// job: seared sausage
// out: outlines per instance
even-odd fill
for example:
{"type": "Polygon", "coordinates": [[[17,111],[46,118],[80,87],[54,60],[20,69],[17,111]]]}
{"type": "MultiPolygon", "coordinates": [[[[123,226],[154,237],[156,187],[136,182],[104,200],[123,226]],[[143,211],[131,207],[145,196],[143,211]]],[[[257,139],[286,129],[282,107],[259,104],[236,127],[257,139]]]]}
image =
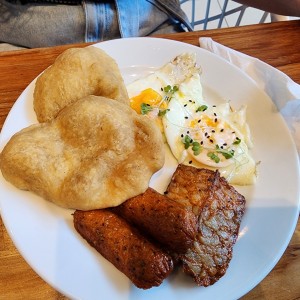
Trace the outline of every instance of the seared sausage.
{"type": "Polygon", "coordinates": [[[165,253],[157,246],[153,244],[143,236],[132,226],[123,219],[108,209],[101,210],[85,211],[75,211],[73,216],[75,229],[80,233],[80,235],[104,257],[113,264],[116,268],[122,272],[138,287],[143,289],[147,289],[155,286],[159,286],[162,282],[171,272],[173,268],[173,262],[171,257],[165,253]]]}
{"type": "Polygon", "coordinates": [[[192,246],[197,230],[197,219],[194,214],[179,203],[165,196],[160,194],[151,188],[148,188],[145,193],[129,199],[119,206],[114,208],[113,210],[142,231],[147,233],[152,238],[160,243],[169,250],[176,253],[184,253],[192,246]]]}

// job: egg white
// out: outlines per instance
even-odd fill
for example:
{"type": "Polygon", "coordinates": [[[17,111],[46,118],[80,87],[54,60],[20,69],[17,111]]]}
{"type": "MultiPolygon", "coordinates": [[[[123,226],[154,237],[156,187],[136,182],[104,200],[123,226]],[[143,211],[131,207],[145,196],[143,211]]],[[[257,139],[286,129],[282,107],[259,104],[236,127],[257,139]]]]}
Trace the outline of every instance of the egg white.
{"type": "Polygon", "coordinates": [[[183,53],[151,74],[132,83],[127,86],[128,93],[130,98],[138,96],[144,91],[150,88],[159,94],[162,100],[157,104],[153,104],[145,116],[155,121],[162,133],[172,153],[179,163],[217,170],[232,184],[245,185],[254,184],[256,176],[256,164],[251,155],[249,150],[252,146],[250,131],[246,119],[246,106],[234,111],[228,102],[217,106],[211,104],[203,99],[203,92],[200,77],[200,68],[196,65],[196,54],[183,53]],[[193,144],[187,147],[183,139],[187,136],[194,142],[201,143],[201,150],[194,151],[193,144]],[[164,89],[166,86],[177,87],[176,92],[166,93],[164,89]],[[165,109],[164,116],[158,113],[165,109]]]}
{"type": "Polygon", "coordinates": [[[255,183],[256,173],[256,164],[250,154],[249,149],[252,145],[249,128],[246,122],[246,108],[242,107],[239,111],[232,111],[229,103],[225,103],[218,106],[212,106],[206,104],[207,109],[205,111],[195,112],[199,107],[199,101],[194,101],[190,102],[189,94],[182,98],[179,93],[172,98],[169,104],[168,111],[163,119],[164,130],[167,142],[173,154],[179,163],[192,165],[199,168],[218,169],[222,176],[226,178],[231,184],[248,185],[255,183]],[[192,145],[186,149],[184,139],[187,135],[194,142],[199,142],[201,150],[200,153],[195,154],[192,145]],[[222,153],[226,154],[230,151],[234,151],[232,158],[225,158],[222,153]],[[219,161],[215,161],[210,155],[215,155],[219,161]],[[238,136],[238,144],[233,144],[238,136]],[[208,119],[208,124],[205,123],[205,119],[208,119]],[[196,125],[191,127],[191,123],[196,125]],[[218,149],[215,147],[223,147],[218,149]]]}

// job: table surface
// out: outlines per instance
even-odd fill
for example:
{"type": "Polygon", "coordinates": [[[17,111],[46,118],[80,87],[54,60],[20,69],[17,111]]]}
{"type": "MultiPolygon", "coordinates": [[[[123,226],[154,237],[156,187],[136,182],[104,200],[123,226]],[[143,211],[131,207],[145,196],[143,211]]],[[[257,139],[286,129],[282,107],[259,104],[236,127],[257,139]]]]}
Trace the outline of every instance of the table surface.
{"type": "MultiPolygon", "coordinates": [[[[296,82],[300,84],[300,20],[283,22],[228,28],[157,36],[180,41],[199,46],[199,37],[210,37],[222,44],[244,53],[260,59],[284,72],[296,82]]],[[[52,63],[59,54],[69,47],[83,47],[88,44],[82,44],[6,52],[0,52],[0,129],[1,129],[9,111],[21,93],[36,76],[52,63]]],[[[39,277],[23,259],[13,244],[0,217],[0,300],[5,299],[67,299],[65,296],[56,291],[39,277]]],[[[300,299],[300,222],[299,220],[293,236],[284,254],[274,268],[259,285],[242,298],[243,300],[254,299],[300,299]]]]}

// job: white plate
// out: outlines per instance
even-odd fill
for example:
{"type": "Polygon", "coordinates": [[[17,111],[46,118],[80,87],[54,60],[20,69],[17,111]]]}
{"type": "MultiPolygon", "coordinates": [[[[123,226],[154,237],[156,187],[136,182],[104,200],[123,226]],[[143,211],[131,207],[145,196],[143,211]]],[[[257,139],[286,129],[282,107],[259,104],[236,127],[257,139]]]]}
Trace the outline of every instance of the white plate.
{"type": "MultiPolygon", "coordinates": [[[[62,293],[75,299],[181,299],[188,296],[188,300],[197,299],[237,299],[249,291],[262,280],[275,265],[287,247],[296,225],[299,209],[299,168],[296,150],[288,130],[283,120],[268,97],[247,77],[234,67],[216,56],[200,48],[183,43],[168,40],[149,38],[131,38],[106,42],[96,45],[115,58],[127,83],[150,72],[155,67],[159,67],[182,52],[195,52],[203,71],[202,82],[207,100],[217,102],[230,99],[233,106],[237,108],[242,104],[248,104],[248,119],[253,136],[255,147],[252,153],[256,161],[260,161],[258,180],[256,186],[237,188],[247,198],[247,210],[241,225],[239,239],[234,247],[233,258],[226,274],[215,285],[205,288],[196,286],[190,278],[178,272],[173,274],[159,287],[144,291],[134,287],[125,276],[117,270],[81,238],[73,228],[71,210],[62,209],[29,192],[20,191],[4,180],[2,175],[0,179],[1,207],[1,214],[5,225],[18,250],[35,271],[46,281],[62,293]]],[[[1,134],[0,149],[4,147],[11,135],[36,121],[32,105],[32,95],[35,83],[32,82],[21,95],[13,107],[5,123],[1,134]]],[[[174,160],[169,158],[164,169],[153,177],[151,185],[161,191],[165,188],[174,167],[174,160]]]]}

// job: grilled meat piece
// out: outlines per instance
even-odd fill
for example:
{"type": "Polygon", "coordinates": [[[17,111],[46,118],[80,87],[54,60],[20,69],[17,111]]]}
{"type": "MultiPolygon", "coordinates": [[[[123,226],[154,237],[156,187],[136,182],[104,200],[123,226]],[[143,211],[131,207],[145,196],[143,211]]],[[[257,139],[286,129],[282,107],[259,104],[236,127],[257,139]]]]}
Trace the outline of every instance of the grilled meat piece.
{"type": "Polygon", "coordinates": [[[135,228],[130,225],[123,219],[106,208],[101,210],[83,211],[75,211],[74,216],[74,223],[75,229],[79,232],[81,236],[103,256],[122,272],[138,287],[143,289],[147,289],[155,286],[159,286],[162,282],[173,270],[173,263],[172,258],[158,247],[150,242],[138,232],[135,228]]]}
{"type": "Polygon", "coordinates": [[[234,189],[218,172],[205,169],[197,169],[191,166],[179,165],[173,176],[171,181],[167,189],[168,197],[182,203],[193,212],[198,219],[198,233],[192,246],[181,258],[183,265],[184,272],[192,276],[197,284],[201,286],[208,286],[214,283],[225,274],[232,256],[232,250],[237,238],[242,217],[245,210],[245,198],[234,189]]]}
{"type": "Polygon", "coordinates": [[[193,213],[189,211],[181,204],[176,201],[172,200],[165,196],[160,194],[150,187],[144,193],[129,199],[122,204],[114,208],[113,211],[122,216],[127,221],[135,225],[139,229],[147,234],[167,248],[169,250],[175,251],[177,253],[185,253],[192,245],[197,232],[197,219],[193,213]]]}

